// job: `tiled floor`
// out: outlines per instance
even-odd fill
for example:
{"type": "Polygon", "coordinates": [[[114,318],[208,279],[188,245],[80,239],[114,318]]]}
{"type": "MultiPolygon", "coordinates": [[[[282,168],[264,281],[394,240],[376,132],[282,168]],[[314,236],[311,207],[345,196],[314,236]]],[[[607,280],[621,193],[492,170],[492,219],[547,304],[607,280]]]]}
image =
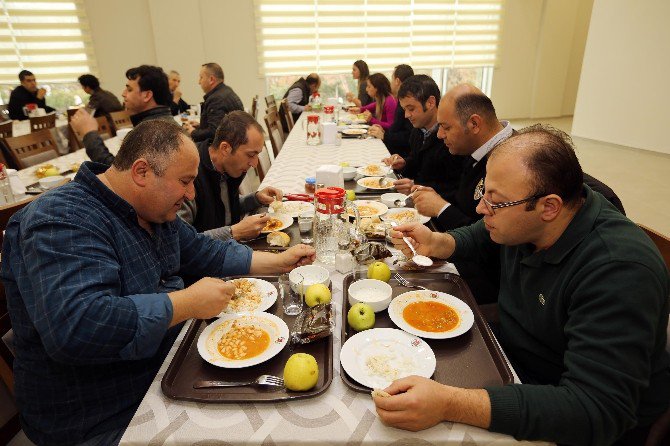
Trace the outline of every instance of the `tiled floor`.
{"type": "MultiPolygon", "coordinates": [[[[584,171],[604,182],[614,190],[622,201],[628,217],[635,222],[642,224],[670,237],[670,202],[667,190],[670,172],[670,155],[653,152],[577,137],[573,137],[578,157],[584,171]]],[[[572,125],[572,117],[545,119],[539,121],[525,120],[513,120],[512,125],[517,129],[539,122],[548,124],[570,133],[572,125]]]]}

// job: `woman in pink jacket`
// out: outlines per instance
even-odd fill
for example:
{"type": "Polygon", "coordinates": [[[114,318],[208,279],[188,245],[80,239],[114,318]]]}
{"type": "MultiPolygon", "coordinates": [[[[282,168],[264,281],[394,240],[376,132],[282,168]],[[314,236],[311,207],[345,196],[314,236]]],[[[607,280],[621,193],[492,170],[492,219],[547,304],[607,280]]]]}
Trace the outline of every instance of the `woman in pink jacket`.
{"type": "Polygon", "coordinates": [[[393,123],[397,106],[397,101],[391,93],[391,88],[390,83],[387,77],[380,73],[375,73],[368,77],[366,91],[371,98],[375,101],[363,107],[350,109],[349,111],[355,113],[363,112],[368,123],[380,125],[383,129],[387,130],[393,123]]]}

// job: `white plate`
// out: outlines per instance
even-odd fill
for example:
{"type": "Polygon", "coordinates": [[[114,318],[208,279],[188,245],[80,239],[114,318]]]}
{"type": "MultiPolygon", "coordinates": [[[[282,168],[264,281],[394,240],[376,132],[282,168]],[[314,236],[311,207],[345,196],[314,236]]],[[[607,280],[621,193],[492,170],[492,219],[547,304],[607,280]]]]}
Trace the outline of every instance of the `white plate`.
{"type": "Polygon", "coordinates": [[[384,216],[379,218],[385,221],[394,221],[399,224],[403,224],[418,221],[424,224],[430,221],[430,217],[424,216],[418,213],[417,209],[411,208],[403,207],[401,208],[396,208],[390,209],[384,216]],[[397,219],[393,218],[393,216],[399,213],[405,211],[412,211],[416,216],[416,218],[410,221],[400,221],[397,219]]]}
{"type": "MultiPolygon", "coordinates": [[[[308,202],[300,201],[284,201],[280,212],[279,213],[288,215],[293,218],[297,218],[301,214],[307,212],[313,214],[315,209],[313,204],[308,202]]],[[[269,207],[268,213],[271,214],[275,213],[273,209],[269,207]]]]}
{"type": "Polygon", "coordinates": [[[342,134],[346,135],[355,136],[367,134],[367,129],[357,128],[348,128],[341,130],[342,134]]]}
{"type": "MultiPolygon", "coordinates": [[[[355,200],[354,202],[357,207],[366,206],[374,208],[376,212],[372,214],[367,214],[365,215],[361,214],[360,217],[372,217],[379,216],[383,214],[388,211],[388,207],[384,204],[380,202],[376,201],[368,200],[355,200]]],[[[351,217],[355,215],[352,209],[348,209],[348,213],[351,217]]]]}
{"type": "Polygon", "coordinates": [[[443,339],[457,337],[467,332],[472,326],[474,322],[474,314],[468,305],[461,300],[449,294],[437,291],[416,290],[404,293],[394,298],[390,304],[388,310],[390,318],[398,327],[407,332],[423,338],[438,339],[443,339]],[[417,329],[406,322],[402,315],[405,307],[411,303],[420,301],[436,301],[447,305],[456,310],[460,318],[459,324],[454,329],[443,332],[429,332],[417,329]]]}
{"type": "Polygon", "coordinates": [[[357,174],[364,176],[384,176],[388,174],[391,168],[383,164],[371,164],[357,168],[357,174]]]}
{"type": "Polygon", "coordinates": [[[412,375],[417,375],[429,378],[434,374],[436,366],[436,360],[434,352],[426,342],[403,331],[391,328],[379,328],[362,331],[349,338],[342,347],[340,355],[340,361],[342,366],[352,379],[365,386],[372,388],[386,388],[393,380],[412,375]],[[368,358],[378,358],[379,363],[388,364],[389,375],[371,373],[367,365],[368,358]]]}
{"type": "Polygon", "coordinates": [[[281,213],[279,214],[273,214],[271,218],[277,219],[281,221],[282,222],[281,226],[271,231],[266,230],[262,230],[261,233],[266,233],[264,234],[271,232],[279,231],[288,227],[292,225],[293,223],[293,217],[289,215],[281,213]]]}
{"type": "Polygon", "coordinates": [[[229,304],[229,305],[220,315],[252,311],[259,312],[265,311],[271,307],[276,302],[278,295],[277,289],[269,282],[261,279],[251,278],[244,278],[253,283],[260,295],[261,299],[260,303],[254,306],[251,302],[247,302],[238,304],[236,302],[239,298],[229,304]]]}
{"type": "Polygon", "coordinates": [[[348,126],[348,128],[353,129],[367,129],[371,126],[368,124],[352,124],[348,126]]]}
{"type": "Polygon", "coordinates": [[[357,184],[363,187],[370,189],[381,190],[385,190],[392,189],[394,180],[391,178],[387,178],[385,182],[383,187],[373,186],[369,186],[365,183],[368,182],[371,184],[379,184],[378,182],[381,177],[377,176],[375,177],[367,177],[361,178],[357,180],[357,184]]]}
{"type": "Polygon", "coordinates": [[[289,329],[285,322],[277,316],[267,313],[244,312],[236,314],[227,314],[208,325],[201,334],[197,344],[198,352],[203,359],[213,365],[224,368],[241,368],[256,365],[266,361],[277,355],[284,347],[288,341],[289,329]],[[270,337],[269,347],[259,355],[243,360],[235,360],[227,358],[220,354],[217,347],[219,341],[230,329],[235,321],[243,325],[253,325],[266,331],[270,337]]]}

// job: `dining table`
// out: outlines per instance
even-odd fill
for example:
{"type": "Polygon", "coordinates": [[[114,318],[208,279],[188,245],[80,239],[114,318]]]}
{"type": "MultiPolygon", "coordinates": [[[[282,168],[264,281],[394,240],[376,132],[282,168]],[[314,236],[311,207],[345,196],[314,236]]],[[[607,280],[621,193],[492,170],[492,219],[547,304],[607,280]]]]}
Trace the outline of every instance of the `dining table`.
{"type": "MultiPolygon", "coordinates": [[[[340,364],[342,312],[346,306],[343,287],[344,276],[330,265],[321,265],[329,269],[332,288],[332,304],[335,309],[336,326],[333,334],[332,382],[322,393],[308,398],[277,401],[266,401],[215,403],[172,399],[162,392],[162,382],[190,326],[198,321],[187,321],[155,377],[120,441],[121,445],[190,445],[194,444],[297,445],[438,445],[548,444],[539,442],[519,442],[510,436],[459,423],[443,422],[431,428],[417,432],[406,431],[384,425],[377,416],[374,403],[369,393],[356,392],[347,386],[340,375],[340,364]]],[[[286,193],[304,193],[304,179],[315,174],[316,169],[323,164],[348,163],[353,166],[377,163],[390,154],[381,140],[372,138],[344,139],[335,144],[307,145],[304,124],[305,116],[304,112],[288,136],[260,187],[272,185],[281,189],[286,193]]],[[[458,273],[452,263],[442,262],[435,271],[458,273]]]]}

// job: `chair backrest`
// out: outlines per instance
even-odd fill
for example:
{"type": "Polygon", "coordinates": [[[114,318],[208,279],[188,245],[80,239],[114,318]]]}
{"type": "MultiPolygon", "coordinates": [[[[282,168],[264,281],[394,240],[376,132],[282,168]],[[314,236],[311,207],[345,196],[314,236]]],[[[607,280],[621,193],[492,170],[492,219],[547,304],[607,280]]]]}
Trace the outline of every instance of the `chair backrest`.
{"type": "Polygon", "coordinates": [[[115,132],[122,128],[134,128],[128,112],[124,110],[116,112],[111,112],[110,115],[115,132]]]}
{"type": "Polygon", "coordinates": [[[0,123],[0,138],[5,138],[14,136],[13,135],[13,122],[12,120],[0,123]]]}
{"type": "Polygon", "coordinates": [[[251,114],[254,118],[255,119],[257,120],[258,114],[258,101],[259,99],[258,95],[255,95],[252,99],[251,114]]]}
{"type": "Polygon", "coordinates": [[[9,104],[0,104],[0,122],[6,121],[11,119],[9,116],[8,105],[9,104]]]}
{"type": "Polygon", "coordinates": [[[264,143],[264,147],[259,155],[259,161],[256,170],[258,176],[261,183],[263,181],[272,164],[267,147],[264,143]]]}
{"type": "Polygon", "coordinates": [[[287,99],[284,99],[280,102],[280,106],[278,111],[283,128],[285,132],[289,132],[293,129],[294,125],[293,114],[290,112],[287,99]]]}
{"type": "Polygon", "coordinates": [[[269,107],[265,116],[265,121],[268,131],[275,159],[278,155],[283,145],[284,141],[284,137],[277,111],[276,107],[269,107]]]}
{"type": "Polygon", "coordinates": [[[79,110],[78,108],[77,108],[73,108],[71,109],[67,109],[67,117],[69,123],[71,119],[79,110]]]}
{"type": "Polygon", "coordinates": [[[5,139],[5,143],[16,166],[20,169],[22,169],[36,165],[59,156],[58,147],[49,129],[45,129],[40,131],[20,136],[5,139]]]}
{"type": "Polygon", "coordinates": [[[55,112],[44,116],[32,117],[29,118],[30,124],[31,132],[35,132],[55,127],[56,117],[55,112]]]}
{"type": "Polygon", "coordinates": [[[266,105],[269,108],[274,106],[275,107],[277,106],[275,97],[273,96],[275,95],[268,95],[265,97],[266,105]]]}

